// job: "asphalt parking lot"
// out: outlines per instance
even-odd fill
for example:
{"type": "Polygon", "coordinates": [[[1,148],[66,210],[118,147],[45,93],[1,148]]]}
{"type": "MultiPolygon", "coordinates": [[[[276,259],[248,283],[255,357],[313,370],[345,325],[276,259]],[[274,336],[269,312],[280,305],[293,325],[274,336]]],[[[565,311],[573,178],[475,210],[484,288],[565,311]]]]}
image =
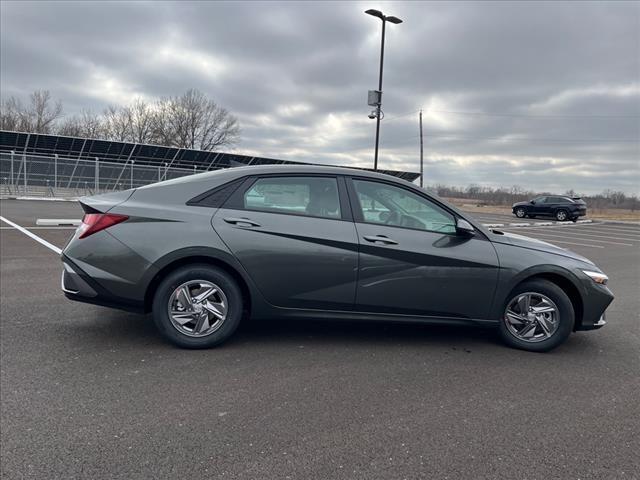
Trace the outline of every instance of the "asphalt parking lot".
{"type": "MultiPolygon", "coordinates": [[[[202,351],[181,350],[166,344],[156,332],[150,318],[65,300],[59,289],[61,261],[52,251],[3,222],[0,229],[1,293],[0,328],[1,464],[3,478],[115,478],[442,479],[640,479],[640,317],[640,226],[600,223],[508,229],[573,250],[595,261],[608,275],[616,299],[607,312],[608,325],[599,331],[578,333],[550,354],[535,354],[509,349],[490,330],[410,325],[288,321],[246,324],[224,347],[202,351]]],[[[36,218],[80,218],[81,212],[74,203],[1,200],[0,214],[62,249],[72,229],[35,227],[36,218]]]]}

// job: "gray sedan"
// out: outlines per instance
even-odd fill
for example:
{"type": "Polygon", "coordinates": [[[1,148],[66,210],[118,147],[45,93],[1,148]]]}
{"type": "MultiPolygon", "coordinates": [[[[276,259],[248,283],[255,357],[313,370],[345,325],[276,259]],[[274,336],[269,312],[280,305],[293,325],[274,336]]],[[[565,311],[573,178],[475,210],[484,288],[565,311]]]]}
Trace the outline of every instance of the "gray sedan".
{"type": "Polygon", "coordinates": [[[266,166],[234,168],[190,176],[134,189],[83,198],[80,202],[85,212],[83,223],[62,252],[63,269],[62,289],[69,299],[152,314],[159,331],[172,343],[187,348],[213,347],[228,339],[246,316],[267,320],[276,317],[354,319],[470,325],[494,327],[509,346],[532,351],[548,351],[565,341],[572,331],[598,329],[605,324],[605,310],[614,298],[606,285],[608,277],[589,260],[570,251],[531,238],[489,230],[450,205],[410,183],[381,174],[345,168],[305,166],[266,166]]]}

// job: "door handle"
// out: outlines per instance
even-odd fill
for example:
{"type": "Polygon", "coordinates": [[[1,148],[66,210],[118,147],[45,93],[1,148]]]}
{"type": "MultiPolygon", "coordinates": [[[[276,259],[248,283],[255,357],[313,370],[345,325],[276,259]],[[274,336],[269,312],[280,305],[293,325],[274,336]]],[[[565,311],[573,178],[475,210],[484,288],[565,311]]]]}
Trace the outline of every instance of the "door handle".
{"type": "Polygon", "coordinates": [[[368,241],[373,243],[378,242],[384,243],[385,244],[396,245],[399,243],[398,242],[390,238],[383,235],[376,235],[374,236],[363,236],[364,239],[368,241]]]}
{"type": "Polygon", "coordinates": [[[249,219],[245,218],[234,218],[228,217],[230,218],[224,218],[223,220],[227,223],[236,225],[240,225],[243,224],[247,226],[254,227],[258,227],[262,226],[258,223],[249,219]]]}

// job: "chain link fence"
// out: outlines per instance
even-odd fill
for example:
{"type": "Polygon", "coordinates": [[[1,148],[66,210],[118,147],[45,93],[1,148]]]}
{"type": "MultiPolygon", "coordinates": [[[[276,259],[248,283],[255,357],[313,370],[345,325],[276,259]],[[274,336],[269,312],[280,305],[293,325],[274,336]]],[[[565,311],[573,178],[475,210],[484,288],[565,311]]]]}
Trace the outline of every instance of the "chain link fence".
{"type": "Polygon", "coordinates": [[[51,156],[39,156],[0,152],[0,194],[4,196],[26,196],[71,197],[81,196],[139,187],[160,181],[201,173],[206,170],[178,168],[161,165],[141,165],[132,160],[123,163],[104,161],[98,159],[62,158],[57,155],[51,156]]]}

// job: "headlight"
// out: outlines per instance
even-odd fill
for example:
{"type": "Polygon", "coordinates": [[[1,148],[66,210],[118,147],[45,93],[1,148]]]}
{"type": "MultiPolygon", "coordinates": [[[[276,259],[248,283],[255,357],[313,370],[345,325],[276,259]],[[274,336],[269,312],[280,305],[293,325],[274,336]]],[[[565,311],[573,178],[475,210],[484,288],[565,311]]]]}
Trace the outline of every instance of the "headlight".
{"type": "Polygon", "coordinates": [[[591,278],[594,282],[602,285],[606,285],[608,281],[608,276],[602,273],[593,271],[583,270],[583,274],[584,273],[591,278]]]}

